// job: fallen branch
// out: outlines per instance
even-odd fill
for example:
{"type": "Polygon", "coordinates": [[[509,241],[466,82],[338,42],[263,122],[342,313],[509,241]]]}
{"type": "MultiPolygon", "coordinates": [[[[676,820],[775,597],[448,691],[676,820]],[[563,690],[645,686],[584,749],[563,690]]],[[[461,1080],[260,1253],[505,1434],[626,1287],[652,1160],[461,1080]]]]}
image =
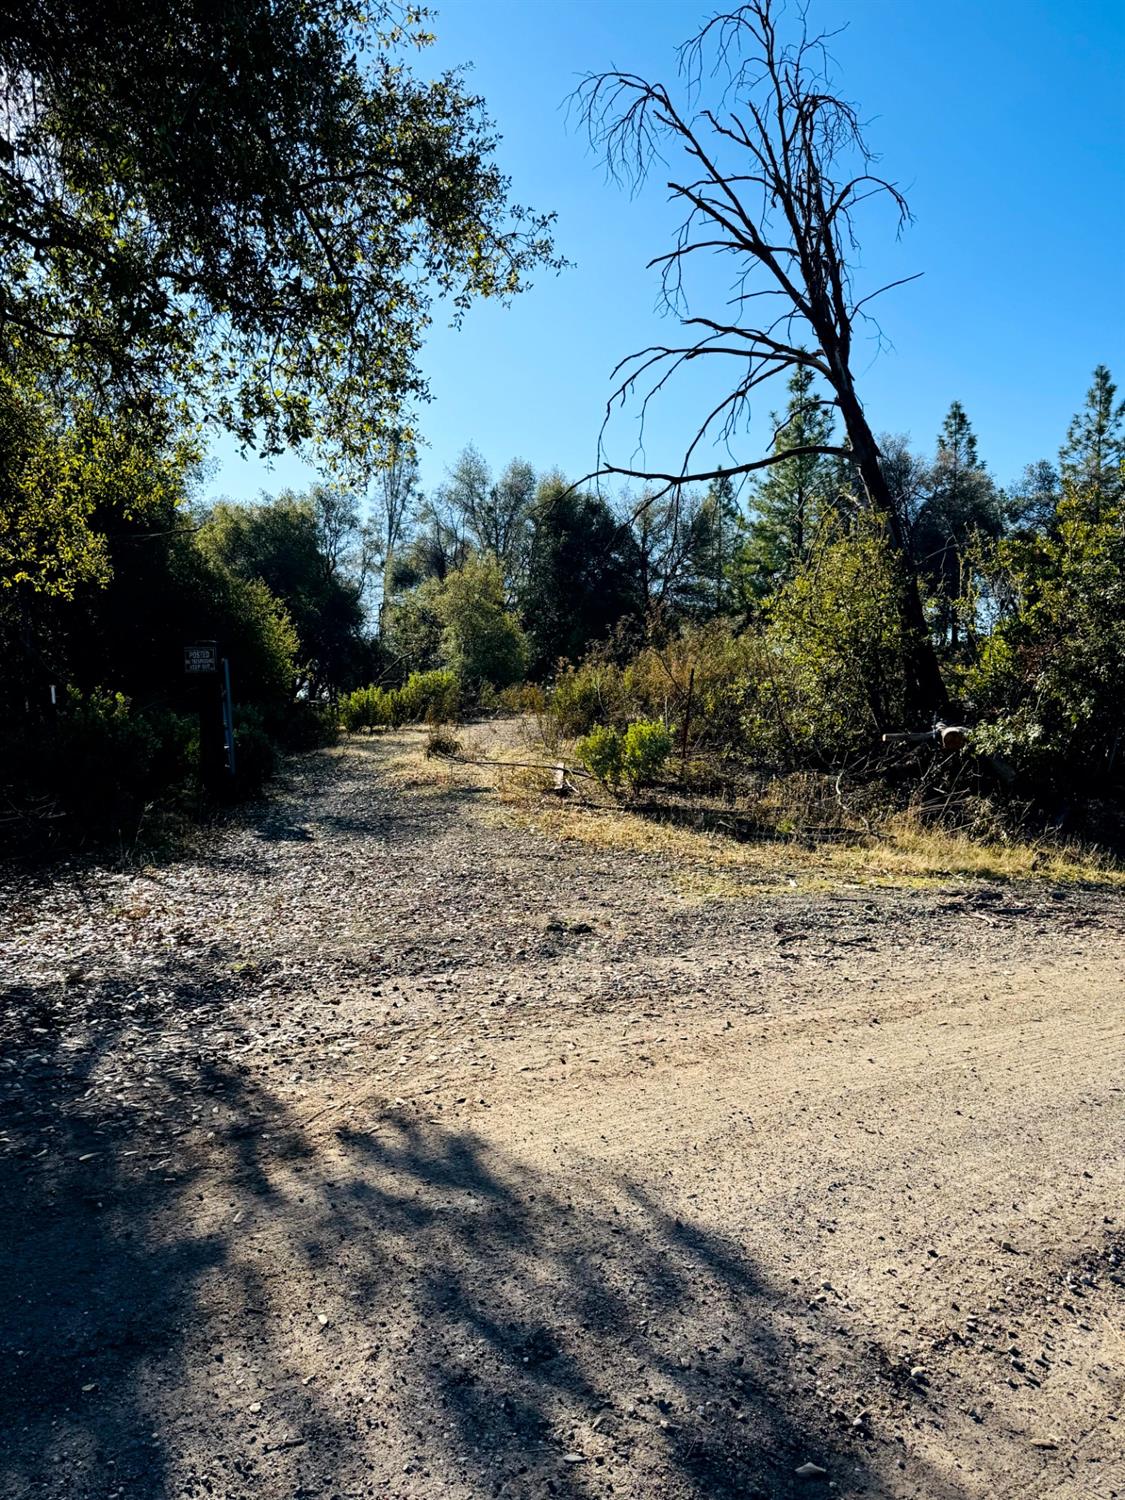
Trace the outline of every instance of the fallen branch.
{"type": "Polygon", "coordinates": [[[555,778],[555,790],[559,790],[559,776],[561,772],[564,779],[572,774],[596,780],[589,772],[573,766],[567,768],[563,762],[542,763],[503,761],[454,756],[447,757],[459,764],[479,766],[544,770],[552,772],[555,778]]]}

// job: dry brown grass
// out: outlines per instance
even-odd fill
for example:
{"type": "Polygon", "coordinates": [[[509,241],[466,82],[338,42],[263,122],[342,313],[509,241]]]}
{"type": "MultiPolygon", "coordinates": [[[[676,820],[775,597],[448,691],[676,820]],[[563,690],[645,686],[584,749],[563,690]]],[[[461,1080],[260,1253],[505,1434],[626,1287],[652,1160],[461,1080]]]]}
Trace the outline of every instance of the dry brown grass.
{"type": "Polygon", "coordinates": [[[534,831],[552,839],[641,853],[680,867],[675,876],[686,897],[707,900],[745,894],[747,888],[829,889],[843,884],[900,887],[939,886],[962,880],[1014,881],[1035,880],[1125,888],[1125,868],[1100,852],[1071,844],[1030,839],[974,838],[930,824],[910,813],[894,814],[873,833],[858,827],[850,838],[815,841],[815,834],[764,833],[760,839],[742,841],[720,833],[691,828],[632,810],[583,780],[579,797],[563,801],[550,795],[551,769],[504,765],[503,761],[549,759],[519,738],[516,727],[491,724],[468,730],[463,737],[463,756],[483,764],[426,761],[423,734],[403,734],[401,753],[386,767],[399,784],[419,795],[471,788],[492,793],[476,804],[475,815],[534,831]]]}
{"type": "Polygon", "coordinates": [[[570,839],[597,847],[627,849],[690,865],[706,864],[706,875],[694,869],[680,878],[686,891],[715,896],[738,894],[745,884],[792,885],[805,889],[822,889],[842,883],[896,886],[940,885],[963,879],[1016,881],[1028,879],[1125,887],[1125,871],[1097,854],[1073,846],[1041,844],[1027,841],[981,843],[960,834],[920,826],[905,816],[891,820],[878,833],[852,844],[824,843],[812,845],[782,838],[743,843],[720,835],[662,823],[626,810],[568,804],[543,806],[506,798],[502,807],[504,817],[559,839],[570,839]]]}

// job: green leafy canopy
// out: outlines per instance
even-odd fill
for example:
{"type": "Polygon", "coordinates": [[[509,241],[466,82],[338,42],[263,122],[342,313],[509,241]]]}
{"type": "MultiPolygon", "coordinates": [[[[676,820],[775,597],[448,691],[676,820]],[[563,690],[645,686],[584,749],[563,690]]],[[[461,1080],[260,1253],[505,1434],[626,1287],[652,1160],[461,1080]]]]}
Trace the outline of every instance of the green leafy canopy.
{"type": "Polygon", "coordinates": [[[509,204],[508,182],[493,162],[496,137],[483,105],[457,70],[423,82],[405,59],[431,42],[424,10],[340,0],[239,0],[235,3],[44,0],[33,6],[2,7],[0,76],[5,122],[0,134],[0,359],[30,358],[54,378],[109,402],[136,401],[222,426],[268,454],[312,441],[338,462],[366,463],[411,436],[407,412],[428,394],[417,356],[437,299],[449,304],[455,321],[475,297],[510,297],[538,265],[555,265],[550,218],[509,204]]]}

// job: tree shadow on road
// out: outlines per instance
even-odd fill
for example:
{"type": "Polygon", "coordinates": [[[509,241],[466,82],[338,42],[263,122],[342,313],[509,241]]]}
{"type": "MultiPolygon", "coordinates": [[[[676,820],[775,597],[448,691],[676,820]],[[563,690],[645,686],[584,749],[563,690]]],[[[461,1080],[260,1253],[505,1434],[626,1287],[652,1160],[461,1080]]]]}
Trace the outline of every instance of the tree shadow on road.
{"type": "Polygon", "coordinates": [[[844,1495],[914,1493],[957,1500],[961,1492],[913,1471],[913,1490],[889,1491],[880,1477],[895,1461],[819,1388],[816,1338],[840,1336],[761,1272],[748,1245],[670,1212],[638,1182],[591,1180],[582,1168],[539,1174],[477,1134],[379,1104],[348,1127],[310,1122],[239,1068],[234,980],[220,990],[187,962],[167,981],[167,1010],[153,1019],[127,985],[102,987],[81,1031],[61,1025],[50,993],[13,993],[0,1181],[0,1360],[2,1364],[0,1488],[5,1495],[161,1500],[165,1497],[540,1496],[782,1497],[810,1492],[796,1467],[816,1462],[844,1495]]]}

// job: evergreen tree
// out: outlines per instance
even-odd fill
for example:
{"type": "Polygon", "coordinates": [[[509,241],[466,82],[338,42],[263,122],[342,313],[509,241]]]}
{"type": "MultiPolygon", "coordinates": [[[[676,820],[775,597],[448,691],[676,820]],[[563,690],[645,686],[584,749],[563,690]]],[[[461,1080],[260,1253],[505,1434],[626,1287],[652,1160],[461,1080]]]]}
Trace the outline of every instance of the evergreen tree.
{"type": "Polygon", "coordinates": [[[963,592],[964,561],[971,539],[979,533],[996,538],[1002,529],[999,498],[993,482],[979,456],[977,440],[961,402],[953,401],[937,438],[937,451],[930,478],[929,491],[919,508],[912,535],[918,572],[927,585],[935,605],[935,627],[941,640],[956,648],[959,635],[959,605],[963,592]]]}
{"type": "Polygon", "coordinates": [[[977,440],[962,404],[955,399],[951,405],[937,439],[937,461],[944,469],[944,481],[951,493],[961,493],[960,487],[970,482],[967,476],[980,468],[977,440]]]}
{"type": "Polygon", "coordinates": [[[1093,382],[1087,393],[1085,406],[1072,420],[1068,430],[1066,442],[1060,451],[1060,469],[1062,478],[1069,492],[1084,497],[1096,519],[1106,505],[1114,503],[1121,495],[1125,484],[1121,465],[1125,464],[1125,400],[1116,402],[1117,388],[1106,365],[1098,365],[1093,374],[1093,382]]]}
{"type": "MultiPolygon", "coordinates": [[[[770,467],[756,486],[752,501],[752,515],[739,561],[741,591],[746,598],[762,598],[793,574],[807,556],[819,521],[830,506],[833,489],[832,465],[820,454],[802,454],[770,467]]],[[[784,418],[771,414],[775,428],[774,451],[781,452],[808,446],[823,446],[830,443],[834,421],[826,401],[814,393],[814,372],[805,367],[797,367],[787,383],[789,398],[784,418]]]]}
{"type": "Polygon", "coordinates": [[[600,497],[570,491],[560,476],[550,476],[540,484],[531,518],[531,538],[521,598],[523,619],[530,647],[529,671],[533,678],[551,673],[561,657],[579,662],[591,644],[604,639],[624,616],[641,614],[643,605],[638,548],[628,526],[620,524],[600,497]]]}
{"type": "Polygon", "coordinates": [[[734,560],[743,538],[744,520],[736,495],[733,482],[728,476],[711,482],[701,505],[696,525],[695,560],[700,606],[703,612],[715,616],[728,613],[734,608],[736,596],[734,572],[734,560]]]}

